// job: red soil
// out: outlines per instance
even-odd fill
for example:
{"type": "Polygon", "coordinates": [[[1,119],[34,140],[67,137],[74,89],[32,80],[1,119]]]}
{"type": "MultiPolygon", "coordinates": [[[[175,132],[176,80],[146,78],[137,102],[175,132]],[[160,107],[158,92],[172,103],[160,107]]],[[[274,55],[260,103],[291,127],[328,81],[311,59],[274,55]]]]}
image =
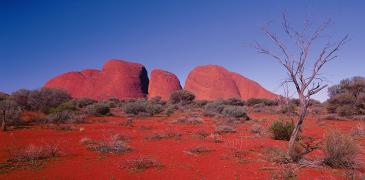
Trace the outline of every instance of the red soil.
{"type": "MultiPolygon", "coordinates": [[[[75,125],[75,127],[86,129],[82,131],[63,131],[33,126],[28,129],[19,129],[0,134],[0,163],[8,158],[8,150],[13,150],[18,147],[46,142],[59,142],[63,153],[59,158],[48,160],[42,168],[34,169],[20,169],[12,170],[6,173],[0,173],[0,179],[109,179],[113,178],[118,179],[271,179],[271,174],[281,167],[278,164],[268,161],[264,153],[266,148],[277,147],[286,150],[287,142],[272,139],[269,134],[259,136],[250,132],[250,128],[255,122],[251,120],[237,126],[237,133],[226,134],[222,135],[224,143],[216,143],[194,136],[200,129],[209,132],[213,132],[215,126],[211,118],[203,118],[206,122],[201,125],[190,125],[172,124],[171,121],[182,115],[176,114],[171,117],[134,118],[134,127],[119,126],[127,119],[123,117],[91,117],[88,124],[75,125]],[[87,137],[94,139],[99,139],[111,134],[117,134],[124,135],[130,138],[127,142],[135,150],[129,153],[121,154],[103,154],[86,149],[84,145],[79,144],[81,139],[87,137]],[[137,173],[121,168],[123,162],[141,156],[151,156],[164,165],[161,169],[147,169],[146,171],[137,173]],[[166,130],[174,131],[182,134],[181,140],[169,139],[150,141],[143,139],[155,132],[162,132],[166,130]],[[187,149],[198,146],[208,147],[214,151],[196,155],[184,153],[187,149]],[[231,147],[244,150],[246,154],[242,162],[237,161],[230,152],[231,147]]],[[[318,140],[322,138],[325,132],[332,129],[339,129],[347,133],[356,125],[357,121],[336,121],[332,120],[318,121],[313,118],[307,118],[303,129],[304,135],[311,136],[318,140]]],[[[345,170],[322,167],[318,168],[306,168],[299,169],[298,179],[345,179],[345,170]]],[[[252,119],[262,119],[258,122],[265,128],[275,119],[284,117],[278,115],[250,113],[252,119]]],[[[321,158],[321,151],[312,153],[311,158],[321,158]]],[[[365,138],[358,139],[361,147],[365,147],[365,138]]],[[[365,159],[364,151],[360,158],[365,159]]]]}
{"type": "Polygon", "coordinates": [[[193,69],[189,74],[186,81],[184,89],[188,90],[195,94],[197,99],[201,99],[214,100],[218,98],[224,98],[222,99],[233,98],[240,98],[244,99],[255,98],[261,98],[274,99],[278,97],[277,95],[265,89],[256,82],[252,80],[248,79],[237,73],[231,72],[223,67],[215,65],[207,65],[203,66],[199,66],[193,69]]]}

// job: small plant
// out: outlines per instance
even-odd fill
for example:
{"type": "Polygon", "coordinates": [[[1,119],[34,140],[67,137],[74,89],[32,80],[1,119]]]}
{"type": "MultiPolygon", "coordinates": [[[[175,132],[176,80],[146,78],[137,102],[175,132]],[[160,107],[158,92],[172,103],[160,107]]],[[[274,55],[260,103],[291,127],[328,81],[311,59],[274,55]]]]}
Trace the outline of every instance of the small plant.
{"type": "Polygon", "coordinates": [[[268,160],[272,162],[283,164],[286,164],[290,162],[290,158],[287,153],[282,150],[278,148],[270,147],[265,150],[265,154],[268,156],[268,160]]]}
{"type": "Polygon", "coordinates": [[[236,131],[236,129],[234,127],[226,125],[220,125],[216,127],[216,133],[220,134],[229,133],[235,133],[236,131]]]}
{"type": "Polygon", "coordinates": [[[151,157],[140,157],[135,159],[129,160],[127,160],[122,167],[129,170],[133,172],[142,172],[146,170],[146,169],[155,168],[162,168],[163,166],[162,164],[153,158],[151,157]]]}
{"type": "Polygon", "coordinates": [[[123,136],[116,135],[112,135],[108,138],[106,138],[100,141],[94,141],[88,138],[84,138],[80,140],[80,143],[83,144],[89,149],[93,151],[96,151],[104,153],[122,153],[131,152],[133,149],[125,142],[125,138],[120,138],[123,136]]]}
{"type": "Polygon", "coordinates": [[[252,133],[261,135],[262,134],[264,129],[263,128],[260,124],[255,124],[251,126],[250,131],[252,133]]]}
{"type": "Polygon", "coordinates": [[[285,122],[280,120],[276,120],[278,121],[274,121],[270,126],[269,129],[272,133],[275,140],[289,140],[294,129],[294,125],[293,124],[289,122],[285,122]]]}
{"type": "Polygon", "coordinates": [[[225,108],[224,106],[224,110],[223,108],[222,114],[228,117],[241,118],[248,118],[247,116],[247,112],[246,108],[239,106],[226,106],[225,108]]]}
{"type": "Polygon", "coordinates": [[[200,130],[195,133],[195,134],[198,138],[203,139],[207,138],[209,135],[209,133],[204,130],[200,130]]]}
{"type": "MultiPolygon", "coordinates": [[[[4,165],[5,170],[8,169],[13,169],[27,167],[38,167],[43,164],[43,160],[54,158],[60,155],[60,151],[59,144],[47,144],[49,143],[41,145],[36,145],[30,144],[24,148],[17,149],[16,151],[9,150],[9,157],[5,164],[4,165]]],[[[0,169],[1,171],[1,166],[0,169]]]]}
{"type": "Polygon", "coordinates": [[[203,122],[205,121],[201,118],[193,117],[182,117],[177,119],[175,119],[172,123],[178,124],[193,125],[197,125],[205,123],[203,122]]]}
{"type": "Polygon", "coordinates": [[[325,154],[324,163],[332,167],[350,167],[355,164],[355,159],[359,151],[359,148],[355,141],[353,140],[351,136],[344,134],[339,131],[332,131],[328,133],[327,133],[324,139],[324,145],[323,149],[325,154]]]}
{"type": "Polygon", "coordinates": [[[195,98],[195,95],[192,93],[188,91],[184,90],[179,90],[172,93],[169,98],[169,102],[172,104],[179,104],[184,105],[192,103],[195,98]]]}
{"type": "Polygon", "coordinates": [[[189,149],[183,152],[190,154],[200,154],[209,152],[213,151],[213,150],[206,147],[201,146],[195,147],[189,149]]]}
{"type": "Polygon", "coordinates": [[[353,136],[358,136],[362,137],[360,136],[365,136],[365,123],[359,122],[356,126],[356,127],[352,129],[351,134],[353,136]]]}
{"type": "Polygon", "coordinates": [[[212,133],[208,136],[208,140],[209,140],[215,143],[223,143],[224,141],[221,135],[216,133],[212,133]]]}
{"type": "Polygon", "coordinates": [[[169,129],[171,130],[165,130],[167,131],[157,133],[153,133],[152,135],[145,138],[147,140],[154,140],[171,139],[180,139],[182,135],[173,130],[169,129]]]}
{"type": "Polygon", "coordinates": [[[66,110],[64,111],[53,113],[48,115],[47,118],[48,123],[56,123],[54,124],[64,123],[69,120],[73,118],[74,117],[74,113],[70,111],[66,110]]]}
{"type": "Polygon", "coordinates": [[[109,106],[107,104],[100,102],[98,103],[96,103],[86,106],[86,112],[89,114],[97,116],[101,116],[109,114],[110,110],[109,106]]]}

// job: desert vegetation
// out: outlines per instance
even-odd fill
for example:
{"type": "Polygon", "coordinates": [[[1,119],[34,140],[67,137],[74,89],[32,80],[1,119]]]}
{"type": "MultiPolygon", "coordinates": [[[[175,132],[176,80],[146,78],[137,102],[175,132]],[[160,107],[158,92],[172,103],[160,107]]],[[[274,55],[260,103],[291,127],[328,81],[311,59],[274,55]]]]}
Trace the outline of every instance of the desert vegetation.
{"type": "MultiPolygon", "coordinates": [[[[187,160],[179,160],[185,162],[192,158],[219,158],[218,162],[231,161],[238,166],[250,166],[250,162],[263,163],[256,171],[264,171],[265,177],[280,178],[296,178],[301,168],[314,167],[324,170],[326,167],[348,169],[357,174],[361,171],[361,146],[365,132],[362,124],[350,118],[346,123],[354,124],[347,133],[336,131],[328,131],[323,129],[309,130],[311,134],[307,134],[308,128],[318,128],[324,126],[333,127],[337,124],[346,122],[336,120],[313,120],[339,112],[329,110],[335,105],[340,106],[339,101],[321,103],[311,99],[308,104],[309,127],[304,124],[305,131],[297,137],[293,153],[289,156],[286,152],[285,142],[289,141],[295,128],[294,120],[300,115],[300,99],[251,99],[245,100],[234,98],[212,100],[196,100],[191,92],[185,91],[178,91],[172,94],[169,99],[165,101],[160,98],[118,100],[113,98],[99,101],[85,98],[74,99],[62,90],[47,89],[48,90],[20,90],[5,98],[0,101],[0,106],[5,129],[16,134],[33,128],[37,133],[49,133],[54,134],[48,138],[59,135],[58,139],[63,139],[69,136],[72,138],[56,145],[42,142],[32,143],[17,150],[9,145],[5,158],[0,165],[0,172],[6,175],[23,168],[37,169],[48,169],[48,163],[53,163],[52,159],[66,159],[77,150],[79,161],[84,161],[84,153],[96,157],[95,162],[103,162],[111,169],[108,159],[116,159],[115,172],[126,172],[130,175],[142,173],[146,171],[164,171],[172,166],[169,158],[174,157],[160,152],[186,155],[187,160]],[[323,151],[323,156],[314,155],[316,159],[311,158],[313,152],[323,151]],[[312,137],[312,134],[326,134],[323,138],[319,137],[312,137]],[[266,162],[274,163],[273,167],[266,167],[266,162]],[[29,96],[34,96],[32,102],[28,102],[29,96]],[[320,113],[314,112],[314,108],[320,108],[320,113]],[[34,102],[36,98],[43,103],[34,102]],[[62,144],[73,144],[67,147],[62,144]],[[327,121],[331,121],[331,124],[323,123],[327,121]],[[58,133],[64,133],[61,137],[58,133]]],[[[337,94],[332,97],[343,97],[337,94]]],[[[203,162],[202,166],[210,167],[203,162]]],[[[361,98],[356,101],[360,103],[361,98]]]]}

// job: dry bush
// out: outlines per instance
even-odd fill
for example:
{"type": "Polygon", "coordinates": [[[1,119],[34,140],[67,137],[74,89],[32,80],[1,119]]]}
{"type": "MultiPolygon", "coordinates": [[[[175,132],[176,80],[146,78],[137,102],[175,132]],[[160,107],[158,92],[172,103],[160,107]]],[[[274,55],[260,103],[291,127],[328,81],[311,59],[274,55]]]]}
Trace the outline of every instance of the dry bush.
{"type": "Polygon", "coordinates": [[[263,134],[264,129],[263,128],[260,124],[253,124],[250,129],[250,132],[256,134],[260,135],[263,134]]]}
{"type": "Polygon", "coordinates": [[[332,131],[328,133],[327,133],[324,139],[324,143],[323,150],[325,154],[324,163],[332,167],[352,167],[355,163],[355,159],[357,155],[359,152],[359,148],[355,140],[353,140],[351,136],[344,134],[339,131],[332,131]]]}
{"type": "Polygon", "coordinates": [[[225,124],[221,125],[218,125],[216,128],[215,132],[219,134],[230,133],[235,133],[236,131],[237,130],[233,127],[228,125],[224,125],[225,124]]]}
{"type": "Polygon", "coordinates": [[[290,158],[286,152],[278,148],[270,147],[268,148],[266,148],[265,153],[266,154],[269,161],[282,164],[286,164],[290,162],[290,158]]]}
{"type": "Polygon", "coordinates": [[[346,120],[346,118],[344,117],[342,117],[336,114],[328,114],[319,118],[321,119],[319,120],[346,120]]]}
{"type": "Polygon", "coordinates": [[[365,136],[365,123],[363,122],[359,122],[351,131],[351,135],[356,137],[357,136],[361,136],[359,137],[364,136],[365,136]]]}
{"type": "Polygon", "coordinates": [[[117,135],[112,135],[108,138],[105,138],[99,141],[92,140],[88,138],[84,138],[80,140],[80,143],[86,146],[89,150],[96,151],[104,153],[122,153],[131,152],[133,149],[125,142],[127,138],[123,136],[117,135]]]}
{"type": "Polygon", "coordinates": [[[163,166],[162,164],[153,158],[151,157],[138,157],[138,158],[130,160],[127,160],[122,166],[122,168],[124,168],[133,172],[142,172],[146,170],[146,169],[155,168],[162,168],[163,166]]]}
{"type": "Polygon", "coordinates": [[[203,139],[207,138],[207,137],[211,134],[204,130],[200,130],[195,133],[195,134],[198,138],[203,139]]]}
{"type": "Polygon", "coordinates": [[[279,120],[275,121],[269,126],[269,130],[272,132],[274,140],[285,140],[289,141],[289,140],[294,129],[294,124],[289,122],[286,122],[279,120]]]}
{"type": "Polygon", "coordinates": [[[244,145],[244,141],[243,143],[242,139],[237,139],[239,140],[233,140],[228,142],[227,145],[229,150],[230,156],[232,156],[237,162],[242,163],[247,162],[246,157],[247,156],[249,152],[244,145]]]}
{"type": "Polygon", "coordinates": [[[9,157],[6,162],[1,164],[0,167],[0,172],[6,172],[10,170],[22,168],[34,168],[39,167],[44,164],[44,160],[46,160],[54,158],[60,155],[60,151],[59,144],[53,143],[44,143],[46,144],[39,145],[35,145],[31,144],[23,148],[19,148],[16,150],[8,149],[9,157]]]}
{"type": "Polygon", "coordinates": [[[192,93],[188,91],[184,90],[179,90],[172,93],[169,98],[169,103],[174,104],[179,104],[184,105],[189,104],[193,102],[195,98],[195,95],[192,93]]]}
{"type": "Polygon", "coordinates": [[[170,129],[168,129],[162,132],[156,132],[151,135],[147,137],[144,138],[147,140],[154,140],[171,139],[176,139],[176,140],[180,139],[182,135],[174,130],[170,129]]]}
{"type": "Polygon", "coordinates": [[[148,101],[145,99],[139,99],[128,101],[123,103],[121,107],[126,114],[135,115],[152,116],[154,115],[162,112],[164,108],[165,103],[156,98],[155,98],[148,101]]]}
{"type": "Polygon", "coordinates": [[[205,121],[201,118],[197,117],[180,117],[180,118],[173,120],[172,123],[177,124],[193,125],[197,125],[205,123],[203,122],[205,121]]]}
{"type": "Polygon", "coordinates": [[[86,109],[85,109],[88,114],[98,116],[108,115],[110,112],[110,107],[107,103],[101,102],[97,102],[99,103],[94,103],[87,106],[86,105],[86,109]]]}
{"type": "Polygon", "coordinates": [[[212,133],[208,136],[208,140],[209,140],[215,143],[223,143],[224,141],[221,135],[216,133],[212,133]]]}
{"type": "Polygon", "coordinates": [[[197,146],[199,147],[194,147],[189,149],[183,152],[194,155],[195,154],[200,154],[209,152],[213,151],[215,151],[211,149],[203,146],[197,146]]]}
{"type": "Polygon", "coordinates": [[[278,179],[283,180],[296,180],[297,178],[297,174],[298,168],[293,165],[287,164],[289,165],[285,165],[278,170],[279,171],[274,171],[272,174],[272,179],[274,180],[278,179]]]}

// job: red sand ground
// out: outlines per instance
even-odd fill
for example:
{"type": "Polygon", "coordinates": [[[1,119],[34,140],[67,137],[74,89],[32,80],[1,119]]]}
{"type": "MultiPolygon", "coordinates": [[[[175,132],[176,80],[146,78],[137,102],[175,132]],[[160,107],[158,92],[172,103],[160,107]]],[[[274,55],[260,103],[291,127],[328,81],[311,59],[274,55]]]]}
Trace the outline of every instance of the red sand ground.
{"type": "MultiPolygon", "coordinates": [[[[8,158],[8,150],[18,147],[45,142],[59,142],[63,153],[60,157],[46,161],[44,167],[35,169],[29,168],[12,170],[6,173],[0,173],[0,179],[210,179],[271,179],[273,171],[280,168],[279,164],[267,161],[264,154],[265,148],[272,147],[286,148],[288,142],[284,141],[272,140],[269,134],[258,136],[249,131],[254,121],[249,121],[239,125],[236,133],[222,135],[224,143],[215,143],[205,139],[200,139],[193,135],[200,130],[214,132],[214,124],[211,118],[204,118],[206,123],[201,125],[190,125],[172,124],[171,121],[182,114],[176,114],[171,117],[134,118],[134,127],[121,126],[118,124],[126,121],[126,117],[93,117],[88,119],[92,122],[87,124],[74,125],[78,128],[85,128],[85,131],[63,131],[33,126],[28,129],[20,129],[0,134],[0,163],[8,158]],[[124,154],[103,154],[86,149],[84,145],[80,144],[80,140],[85,137],[97,139],[111,134],[118,134],[127,136],[131,139],[126,142],[135,150],[124,154]],[[158,169],[148,169],[143,172],[131,172],[121,167],[124,161],[141,156],[150,156],[162,163],[165,167],[158,169]],[[161,132],[167,129],[174,130],[182,134],[181,140],[169,139],[150,141],[143,139],[155,132],[161,132]],[[243,162],[239,162],[229,153],[232,147],[246,150],[247,154],[243,162]],[[214,150],[214,151],[196,155],[192,155],[185,152],[188,148],[203,146],[214,150]],[[148,130],[141,128],[142,126],[152,128],[148,130]]],[[[308,118],[305,123],[303,131],[304,135],[308,135],[317,139],[321,139],[326,131],[332,129],[338,129],[348,132],[356,125],[357,121],[336,121],[332,120],[318,121],[313,118],[308,118]]],[[[298,172],[298,179],[346,179],[345,174],[346,170],[322,167],[320,168],[301,168],[298,172]]],[[[253,119],[266,119],[261,123],[265,128],[275,119],[280,118],[279,115],[249,113],[253,119]]],[[[309,155],[314,158],[319,158],[322,153],[318,150],[309,155]]],[[[358,139],[364,152],[365,138],[358,139]]],[[[365,160],[365,155],[362,151],[360,159],[365,160]]]]}

